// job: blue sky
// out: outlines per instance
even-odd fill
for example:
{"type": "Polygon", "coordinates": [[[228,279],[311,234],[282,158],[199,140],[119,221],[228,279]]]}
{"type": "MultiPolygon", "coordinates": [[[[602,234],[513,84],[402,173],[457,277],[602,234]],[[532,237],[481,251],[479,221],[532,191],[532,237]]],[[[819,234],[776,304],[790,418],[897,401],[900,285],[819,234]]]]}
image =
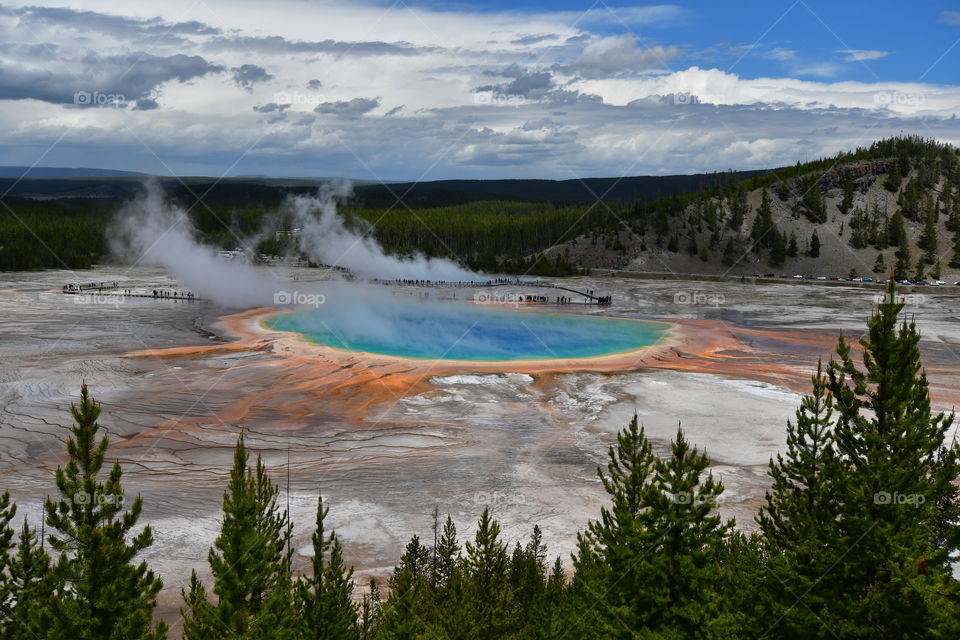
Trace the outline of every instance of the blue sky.
{"type": "MultiPolygon", "coordinates": [[[[837,79],[913,81],[925,80],[936,83],[953,83],[957,81],[956,65],[960,60],[960,5],[944,2],[878,0],[874,2],[820,1],[732,2],[705,1],[671,4],[677,11],[677,17],[650,24],[612,22],[595,30],[609,35],[629,30],[654,43],[682,43],[685,52],[670,67],[677,68],[684,64],[703,65],[706,60],[725,69],[732,68],[749,77],[777,76],[786,73],[813,79],[826,76],[803,72],[824,65],[831,65],[837,79]],[[846,49],[885,52],[884,57],[863,61],[848,60],[851,56],[840,52],[846,49]],[[772,58],[769,53],[775,47],[796,52],[797,61],[772,58]],[[745,55],[728,55],[714,49],[732,46],[757,47],[745,55]]],[[[588,10],[609,11],[612,15],[638,5],[628,2],[586,2],[559,0],[555,2],[471,2],[469,7],[491,13],[516,11],[563,10],[582,12],[588,10]]],[[[456,10],[468,5],[453,3],[411,2],[409,6],[456,10]]]]}
{"type": "Polygon", "coordinates": [[[355,2],[276,0],[269,4],[247,0],[168,0],[164,3],[44,0],[0,5],[0,125],[5,133],[0,164],[126,168],[160,174],[344,176],[373,180],[509,177],[559,178],[677,173],[778,166],[834,153],[902,132],[959,143],[960,8],[941,2],[708,2],[647,4],[620,2],[511,2],[439,3],[411,0],[355,2]]]}

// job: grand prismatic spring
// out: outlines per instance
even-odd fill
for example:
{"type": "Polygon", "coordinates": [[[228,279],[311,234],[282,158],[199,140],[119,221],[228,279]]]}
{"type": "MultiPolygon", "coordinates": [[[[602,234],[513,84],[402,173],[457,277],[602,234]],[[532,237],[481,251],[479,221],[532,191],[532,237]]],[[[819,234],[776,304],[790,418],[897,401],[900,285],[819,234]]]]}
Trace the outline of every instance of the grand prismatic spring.
{"type": "Polygon", "coordinates": [[[590,358],[627,352],[655,344],[662,338],[669,325],[639,320],[559,313],[528,312],[460,303],[410,303],[398,304],[379,302],[368,322],[358,323],[348,309],[327,306],[270,317],[264,323],[271,330],[297,332],[310,342],[353,352],[364,352],[408,358],[473,361],[484,362],[590,358]]]}

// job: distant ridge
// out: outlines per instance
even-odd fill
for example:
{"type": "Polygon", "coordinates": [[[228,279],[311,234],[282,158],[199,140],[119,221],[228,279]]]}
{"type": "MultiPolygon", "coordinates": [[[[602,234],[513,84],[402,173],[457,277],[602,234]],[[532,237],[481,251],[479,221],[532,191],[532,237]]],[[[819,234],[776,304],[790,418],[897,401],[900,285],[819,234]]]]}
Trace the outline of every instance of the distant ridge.
{"type": "Polygon", "coordinates": [[[772,169],[663,176],[641,176],[571,179],[564,180],[526,179],[439,180],[435,181],[358,185],[354,190],[357,197],[365,206],[388,206],[400,199],[409,206],[431,206],[460,204],[465,202],[491,200],[569,203],[591,203],[598,200],[611,201],[647,200],[696,191],[702,188],[712,188],[731,181],[747,179],[768,174],[772,169]]]}
{"type": "MultiPolygon", "coordinates": [[[[629,202],[682,194],[767,174],[771,170],[752,170],[682,175],[613,177],[559,180],[537,179],[457,179],[430,181],[377,183],[353,179],[354,196],[350,203],[362,207],[389,207],[400,201],[411,207],[436,207],[491,200],[535,202],[551,202],[559,204],[592,203],[599,199],[610,202],[629,202]]],[[[104,169],[37,167],[0,167],[0,191],[16,197],[49,199],[62,198],[104,198],[127,197],[141,189],[141,182],[151,176],[147,174],[104,169]]],[[[217,178],[202,176],[155,176],[167,191],[186,200],[195,199],[197,193],[204,193],[207,203],[228,203],[242,205],[274,206],[290,193],[309,193],[334,178],[275,178],[252,176],[217,178]]]]}
{"type": "Polygon", "coordinates": [[[148,178],[149,174],[138,172],[107,169],[91,168],[34,167],[18,166],[0,166],[0,178],[29,179],[62,179],[85,178],[148,178]]]}

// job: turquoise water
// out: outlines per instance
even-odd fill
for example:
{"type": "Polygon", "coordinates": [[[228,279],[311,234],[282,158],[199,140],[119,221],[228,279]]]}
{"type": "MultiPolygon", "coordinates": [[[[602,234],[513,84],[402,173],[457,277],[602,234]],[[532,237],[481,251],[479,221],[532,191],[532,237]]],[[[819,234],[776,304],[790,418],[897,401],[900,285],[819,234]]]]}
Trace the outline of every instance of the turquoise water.
{"type": "Polygon", "coordinates": [[[657,343],[669,326],[662,323],[564,313],[548,313],[452,303],[400,303],[382,301],[355,303],[349,306],[333,305],[271,317],[264,322],[269,329],[299,333],[310,342],[347,350],[411,358],[486,361],[584,358],[625,352],[657,343]]]}

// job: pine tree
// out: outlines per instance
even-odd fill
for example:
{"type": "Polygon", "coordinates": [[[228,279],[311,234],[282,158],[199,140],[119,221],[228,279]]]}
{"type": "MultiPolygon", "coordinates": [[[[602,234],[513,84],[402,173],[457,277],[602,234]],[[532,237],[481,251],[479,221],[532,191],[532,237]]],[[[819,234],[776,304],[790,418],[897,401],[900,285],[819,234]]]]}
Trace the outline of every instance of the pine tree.
{"type": "Polygon", "coordinates": [[[248,467],[249,456],[241,434],[236,447],[229,483],[223,499],[223,520],[220,533],[207,555],[213,578],[213,592],[217,597],[216,604],[209,601],[204,587],[194,572],[188,591],[183,594],[186,607],[184,613],[184,637],[188,640],[240,638],[246,640],[290,637],[292,577],[288,544],[292,529],[286,514],[281,512],[277,501],[279,492],[268,476],[259,455],[254,470],[248,467]]]}
{"type": "Polygon", "coordinates": [[[649,555],[648,579],[656,588],[656,600],[659,605],[652,611],[647,623],[651,629],[661,629],[667,637],[701,638],[724,634],[730,621],[724,613],[720,596],[716,591],[717,563],[726,537],[733,527],[733,521],[723,522],[715,511],[724,487],[709,474],[703,474],[711,462],[705,454],[690,446],[680,428],[671,444],[671,457],[657,460],[655,467],[655,484],[646,488],[646,502],[651,506],[645,515],[650,538],[660,541],[649,555]]]}
{"type": "Polygon", "coordinates": [[[348,569],[344,564],[341,545],[335,533],[325,534],[324,523],[328,510],[323,504],[322,495],[318,499],[315,531],[312,537],[313,548],[312,575],[302,576],[296,581],[294,588],[295,611],[297,615],[298,639],[333,640],[359,640],[358,611],[351,598],[353,590],[352,568],[348,569]]]}
{"type": "Polygon", "coordinates": [[[895,163],[892,168],[888,173],[883,183],[883,187],[888,191],[895,194],[900,189],[902,181],[902,175],[899,168],[899,165],[895,163]]]}
{"type": "Polygon", "coordinates": [[[821,245],[819,237],[816,230],[814,230],[811,235],[808,253],[809,256],[815,258],[819,257],[821,245]]]}
{"type": "MultiPolygon", "coordinates": [[[[586,533],[579,536],[578,553],[574,560],[576,570],[574,589],[590,616],[583,624],[583,629],[592,628],[601,638],[606,631],[604,627],[615,628],[620,619],[631,629],[641,629],[646,613],[655,604],[646,584],[645,566],[639,562],[649,552],[644,520],[646,488],[653,480],[656,458],[635,414],[627,427],[618,433],[616,447],[609,448],[606,474],[598,468],[597,474],[611,500],[611,506],[601,508],[599,521],[591,522],[586,533]],[[606,605],[601,611],[592,606],[601,595],[606,605]]],[[[587,633],[581,629],[576,634],[582,637],[587,633]]]]}
{"type": "Polygon", "coordinates": [[[50,559],[41,545],[37,534],[25,520],[19,535],[16,554],[12,556],[9,566],[9,581],[10,593],[14,595],[15,602],[3,604],[2,609],[6,615],[0,625],[0,638],[7,640],[32,640],[42,636],[51,625],[47,607],[48,600],[54,595],[57,585],[51,569],[50,559]]]}
{"type": "Polygon", "coordinates": [[[17,596],[15,590],[12,586],[9,574],[12,557],[11,553],[14,530],[10,524],[16,513],[17,507],[12,501],[8,491],[4,491],[0,496],[0,614],[4,614],[0,618],[0,631],[4,630],[7,625],[5,621],[17,596]]]}
{"type": "Polygon", "coordinates": [[[957,581],[952,577],[949,558],[958,548],[958,490],[956,484],[960,471],[957,449],[944,441],[953,418],[931,412],[927,381],[920,360],[915,324],[897,321],[903,305],[897,302],[895,284],[891,282],[876,314],[868,322],[868,336],[860,340],[863,367],[842,335],[838,341],[836,359],[814,377],[814,392],[803,400],[796,427],[789,425],[787,456],[770,465],[774,482],[759,521],[772,550],[770,568],[775,577],[767,588],[780,603],[775,626],[780,637],[811,637],[819,633],[844,638],[949,637],[957,635],[957,581]]]}
{"type": "Polygon", "coordinates": [[[912,279],[916,281],[920,281],[925,280],[926,276],[926,262],[924,256],[920,256],[917,260],[914,270],[914,274],[912,279]]]}
{"type": "Polygon", "coordinates": [[[767,190],[763,189],[761,193],[761,203],[754,220],[750,233],[750,237],[754,243],[754,249],[759,253],[760,248],[766,248],[772,245],[771,231],[776,227],[772,217],[772,212],[770,199],[767,190]]]}
{"type": "Polygon", "coordinates": [[[464,567],[468,583],[467,587],[472,603],[472,609],[469,613],[470,621],[469,636],[484,640],[502,637],[502,631],[509,621],[509,612],[511,605],[511,594],[507,586],[507,570],[508,560],[506,548],[500,540],[500,526],[491,516],[489,508],[485,508],[478,523],[478,527],[473,543],[467,542],[464,567]]]}
{"type": "Polygon", "coordinates": [[[878,274],[884,273],[886,270],[886,265],[883,253],[878,251],[877,257],[873,266],[872,271],[873,273],[878,274]]]}
{"type": "Polygon", "coordinates": [[[951,268],[960,268],[960,231],[954,232],[954,236],[951,259],[948,264],[951,268]]]}
{"type": "Polygon", "coordinates": [[[894,267],[894,279],[897,281],[902,281],[907,279],[909,275],[911,256],[910,250],[906,243],[903,243],[895,252],[896,261],[894,267]]]}
{"type": "Polygon", "coordinates": [[[671,458],[658,460],[635,417],[619,435],[616,448],[611,448],[606,474],[597,471],[611,500],[611,508],[602,508],[600,520],[591,523],[587,532],[579,537],[578,552],[574,559],[576,571],[572,587],[575,606],[585,609],[576,631],[577,637],[635,637],[642,632],[654,637],[710,637],[732,632],[733,617],[724,612],[717,591],[719,557],[732,522],[724,523],[713,513],[723,487],[710,476],[702,477],[709,461],[705,455],[690,447],[681,431],[671,445],[671,458]],[[594,605],[601,597],[604,605],[600,611],[594,605]]]}
{"type": "Polygon", "coordinates": [[[91,399],[85,384],[81,387],[80,404],[70,406],[74,423],[67,444],[68,464],[56,471],[56,484],[60,494],[59,500],[47,499],[45,503],[46,521],[51,533],[48,538],[51,548],[60,555],[53,566],[57,587],[49,602],[49,636],[85,640],[157,639],[166,637],[167,627],[162,621],[154,626],[152,614],[162,583],[144,563],[132,564],[135,558],[153,543],[151,528],[147,525],[140,533],[133,532],[142,511],[142,500],[138,495],[128,510],[124,509],[125,494],[121,483],[122,469],[116,461],[103,483],[98,478],[110,443],[105,435],[98,442],[100,406],[91,399]]]}
{"type": "Polygon", "coordinates": [[[460,547],[457,539],[456,526],[448,514],[434,552],[434,559],[431,565],[431,573],[432,585],[434,589],[441,589],[448,585],[455,570],[460,551],[460,547]]]}
{"type": "Polygon", "coordinates": [[[457,537],[456,525],[448,515],[436,543],[430,568],[430,579],[434,617],[433,627],[438,635],[455,636],[462,631],[463,612],[468,601],[465,591],[466,587],[460,556],[461,550],[457,537]]]}
{"type": "Polygon", "coordinates": [[[945,630],[937,625],[950,624],[956,634],[957,582],[952,578],[949,557],[958,547],[958,481],[960,470],[957,448],[945,442],[953,417],[931,412],[928,382],[921,362],[916,324],[898,319],[904,305],[897,300],[895,283],[888,284],[887,295],[868,324],[868,336],[861,339],[863,368],[857,366],[851,346],[841,335],[837,347],[837,361],[830,362],[828,386],[838,415],[834,438],[843,468],[856,475],[839,485],[839,531],[845,543],[856,543],[842,560],[843,592],[835,594],[835,604],[845,609],[836,622],[840,629],[861,637],[926,637],[945,630]]]}
{"type": "Polygon", "coordinates": [[[768,561],[770,575],[763,576],[764,592],[774,600],[777,620],[776,633],[783,637],[801,637],[819,628],[818,615],[829,603],[815,587],[830,576],[828,570],[842,550],[836,548],[838,538],[833,525],[837,508],[835,483],[838,470],[838,462],[833,440],[834,401],[827,388],[828,381],[821,362],[812,380],[812,392],[804,397],[796,414],[796,422],[787,421],[786,455],[779,454],[769,465],[769,474],[773,481],[757,519],[770,551],[768,561]],[[797,606],[798,594],[804,594],[803,606],[797,606]]]}
{"type": "MultiPolygon", "coordinates": [[[[722,255],[722,263],[726,266],[733,266],[739,257],[735,248],[733,239],[729,238],[725,246],[722,255]]],[[[957,237],[960,237],[959,233],[957,237]]]]}
{"type": "Polygon", "coordinates": [[[918,247],[924,250],[924,254],[923,259],[926,264],[933,264],[936,260],[938,249],[938,235],[936,210],[931,208],[926,216],[924,228],[918,240],[918,247]]]}
{"type": "Polygon", "coordinates": [[[838,206],[839,211],[845,216],[853,207],[854,189],[852,180],[848,179],[844,180],[842,200],[838,206]]]}
{"type": "Polygon", "coordinates": [[[786,243],[783,235],[774,227],[771,232],[772,241],[769,259],[770,265],[775,266],[782,265],[786,257],[786,243]]]}
{"type": "Polygon", "coordinates": [[[791,258],[796,258],[799,254],[796,233],[793,231],[791,231],[786,251],[786,255],[791,258]]]}
{"type": "Polygon", "coordinates": [[[427,618],[432,616],[429,611],[431,595],[430,564],[430,550],[420,543],[419,536],[414,535],[407,545],[398,565],[390,579],[390,592],[383,609],[383,627],[388,630],[387,636],[391,638],[417,638],[431,633],[431,626],[427,618]]]}
{"type": "Polygon", "coordinates": [[[375,579],[371,577],[368,586],[368,592],[364,594],[360,609],[360,619],[359,623],[360,633],[360,639],[365,640],[373,638],[382,621],[382,601],[379,587],[375,579]]]}

